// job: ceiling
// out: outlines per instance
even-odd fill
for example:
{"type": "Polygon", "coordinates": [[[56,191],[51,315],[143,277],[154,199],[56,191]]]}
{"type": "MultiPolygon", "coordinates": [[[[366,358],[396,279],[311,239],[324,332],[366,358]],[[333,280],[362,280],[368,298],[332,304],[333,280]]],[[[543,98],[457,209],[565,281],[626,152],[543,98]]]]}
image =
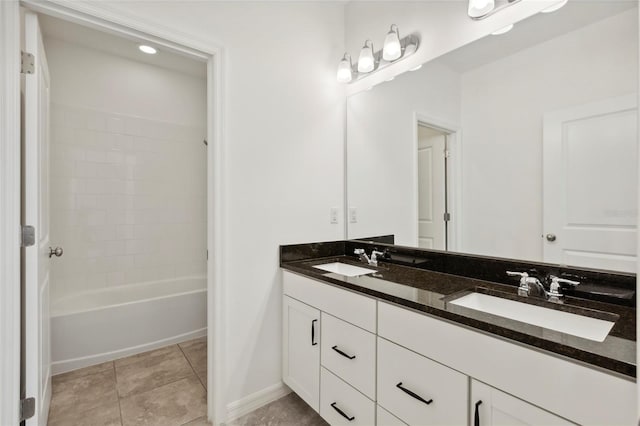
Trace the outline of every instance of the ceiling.
{"type": "Polygon", "coordinates": [[[145,54],[139,51],[138,45],[144,43],[140,39],[123,37],[45,15],[39,15],[40,25],[45,41],[49,38],[56,39],[87,48],[140,62],[149,64],[184,73],[199,78],[206,78],[206,63],[163,47],[158,49],[158,53],[154,55],[145,54]]]}
{"type": "Polygon", "coordinates": [[[454,70],[462,73],[480,66],[510,55],[519,51],[612,16],[638,6],[638,2],[631,0],[596,0],[594,1],[570,1],[562,8],[556,12],[545,14],[541,13],[517,23],[513,29],[504,35],[492,36],[491,35],[462,47],[437,59],[454,70]]]}

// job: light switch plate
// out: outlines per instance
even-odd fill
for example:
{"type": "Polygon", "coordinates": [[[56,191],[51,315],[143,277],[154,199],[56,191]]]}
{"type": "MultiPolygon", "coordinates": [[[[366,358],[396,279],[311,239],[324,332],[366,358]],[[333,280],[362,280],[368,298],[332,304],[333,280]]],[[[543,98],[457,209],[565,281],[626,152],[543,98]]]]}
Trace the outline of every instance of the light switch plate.
{"type": "Polygon", "coordinates": [[[349,207],[349,222],[352,223],[357,223],[357,210],[355,207],[351,207],[350,209],[349,207]]]}
{"type": "Polygon", "coordinates": [[[333,224],[338,224],[338,217],[339,209],[336,207],[332,207],[330,210],[330,223],[333,224]]]}

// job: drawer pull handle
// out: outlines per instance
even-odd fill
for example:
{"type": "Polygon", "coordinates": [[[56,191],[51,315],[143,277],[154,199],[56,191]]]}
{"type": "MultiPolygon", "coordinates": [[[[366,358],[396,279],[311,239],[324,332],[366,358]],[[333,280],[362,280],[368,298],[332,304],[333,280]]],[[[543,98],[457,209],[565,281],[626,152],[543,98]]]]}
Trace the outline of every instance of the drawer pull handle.
{"type": "Polygon", "coordinates": [[[402,386],[402,381],[395,386],[407,394],[420,401],[428,405],[432,403],[433,399],[426,400],[414,392],[402,386]]]}
{"type": "Polygon", "coordinates": [[[341,409],[337,407],[336,402],[335,402],[331,404],[332,409],[333,408],[341,415],[349,421],[352,421],[356,418],[353,416],[349,417],[348,415],[344,413],[341,409]]]}
{"type": "Polygon", "coordinates": [[[332,349],[341,355],[351,360],[356,358],[356,356],[354,355],[351,356],[349,355],[337,348],[337,345],[336,345],[332,347],[332,349]]]}
{"type": "Polygon", "coordinates": [[[315,319],[313,321],[312,319],[311,330],[311,342],[312,346],[318,345],[317,344],[317,342],[315,340],[315,323],[319,320],[315,319]]]}
{"type": "Polygon", "coordinates": [[[479,406],[482,404],[482,400],[478,400],[475,404],[474,422],[474,426],[480,426],[479,410],[479,406]]]}

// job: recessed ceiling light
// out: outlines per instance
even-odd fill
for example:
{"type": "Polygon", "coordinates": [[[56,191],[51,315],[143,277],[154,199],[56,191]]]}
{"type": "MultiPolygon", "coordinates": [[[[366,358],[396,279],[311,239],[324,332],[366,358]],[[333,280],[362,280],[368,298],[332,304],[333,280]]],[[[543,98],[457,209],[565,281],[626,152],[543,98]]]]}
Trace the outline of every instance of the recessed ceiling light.
{"type": "Polygon", "coordinates": [[[490,34],[495,35],[501,35],[506,33],[513,29],[514,25],[515,24],[510,24],[490,34]]]}
{"type": "Polygon", "coordinates": [[[139,50],[147,54],[155,54],[157,53],[157,49],[147,45],[139,45],[139,50]]]}
{"type": "Polygon", "coordinates": [[[554,5],[547,8],[541,11],[541,13],[549,13],[554,12],[558,10],[564,6],[568,3],[568,0],[563,0],[554,5]]]}

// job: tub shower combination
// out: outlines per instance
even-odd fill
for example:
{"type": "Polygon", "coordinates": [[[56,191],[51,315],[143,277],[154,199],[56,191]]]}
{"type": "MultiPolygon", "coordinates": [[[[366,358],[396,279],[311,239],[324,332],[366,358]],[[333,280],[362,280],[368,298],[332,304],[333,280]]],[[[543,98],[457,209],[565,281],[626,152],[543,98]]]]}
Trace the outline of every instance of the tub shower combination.
{"type": "Polygon", "coordinates": [[[206,277],[140,283],[135,285],[108,288],[71,295],[53,302],[51,307],[52,357],[52,373],[57,374],[115,359],[206,335],[206,277]]]}

